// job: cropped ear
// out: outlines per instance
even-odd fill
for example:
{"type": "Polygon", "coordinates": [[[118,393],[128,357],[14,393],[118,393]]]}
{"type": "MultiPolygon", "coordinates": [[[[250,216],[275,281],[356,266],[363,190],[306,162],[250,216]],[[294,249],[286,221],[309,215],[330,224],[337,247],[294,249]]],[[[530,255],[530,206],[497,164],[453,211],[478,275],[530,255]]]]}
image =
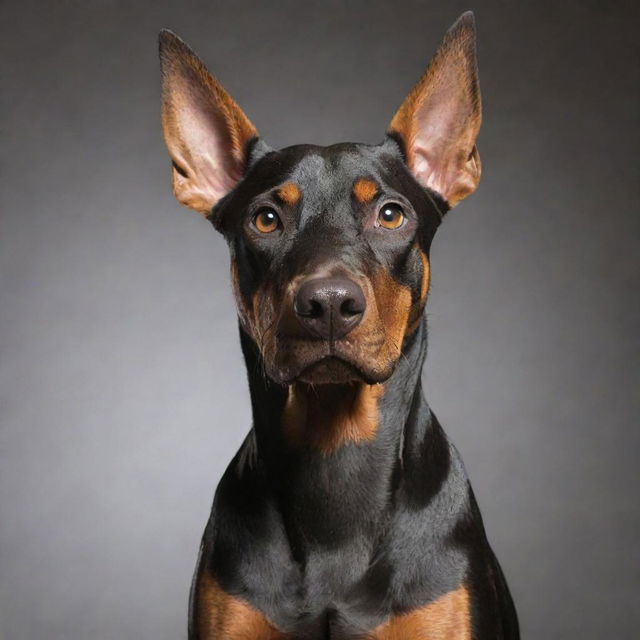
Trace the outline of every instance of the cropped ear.
{"type": "Polygon", "coordinates": [[[238,183],[247,167],[249,143],[258,136],[255,128],[239,107],[189,47],[171,31],[163,30],[159,36],[159,45],[162,81],[162,124],[165,141],[172,160],[173,191],[179,202],[207,216],[218,201],[238,183]]]}
{"type": "Polygon", "coordinates": [[[474,191],[479,183],[481,171],[480,159],[475,143],[481,125],[481,101],[475,50],[475,24],[473,13],[467,12],[462,15],[448,31],[424,75],[407,97],[392,120],[388,132],[393,137],[399,138],[404,148],[408,165],[419,182],[440,195],[452,206],[474,191]]]}

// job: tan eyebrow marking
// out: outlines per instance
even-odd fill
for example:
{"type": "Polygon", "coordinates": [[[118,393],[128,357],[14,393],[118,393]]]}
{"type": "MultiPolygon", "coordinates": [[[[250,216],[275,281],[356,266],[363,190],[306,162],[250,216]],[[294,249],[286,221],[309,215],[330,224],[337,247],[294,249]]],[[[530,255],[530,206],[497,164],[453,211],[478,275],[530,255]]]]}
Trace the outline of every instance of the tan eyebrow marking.
{"type": "Polygon", "coordinates": [[[298,186],[295,183],[292,182],[283,184],[277,191],[277,195],[280,199],[284,203],[290,206],[295,206],[299,201],[301,197],[301,192],[298,186]]]}
{"type": "Polygon", "coordinates": [[[353,184],[353,193],[356,199],[362,204],[371,202],[378,192],[378,185],[372,180],[360,178],[353,184]]]}

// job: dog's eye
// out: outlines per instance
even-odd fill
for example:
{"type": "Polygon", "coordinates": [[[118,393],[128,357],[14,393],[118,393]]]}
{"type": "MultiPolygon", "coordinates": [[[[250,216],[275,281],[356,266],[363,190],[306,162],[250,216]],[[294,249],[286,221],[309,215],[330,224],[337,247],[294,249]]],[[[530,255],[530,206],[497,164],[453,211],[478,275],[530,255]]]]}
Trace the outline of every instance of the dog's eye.
{"type": "Polygon", "coordinates": [[[402,207],[395,203],[388,203],[383,206],[378,213],[377,226],[392,230],[397,229],[402,226],[405,220],[405,216],[402,207]]]}
{"type": "Polygon", "coordinates": [[[253,219],[254,225],[259,232],[264,233],[271,233],[277,230],[280,225],[280,218],[274,209],[268,208],[261,208],[255,215],[253,219]]]}

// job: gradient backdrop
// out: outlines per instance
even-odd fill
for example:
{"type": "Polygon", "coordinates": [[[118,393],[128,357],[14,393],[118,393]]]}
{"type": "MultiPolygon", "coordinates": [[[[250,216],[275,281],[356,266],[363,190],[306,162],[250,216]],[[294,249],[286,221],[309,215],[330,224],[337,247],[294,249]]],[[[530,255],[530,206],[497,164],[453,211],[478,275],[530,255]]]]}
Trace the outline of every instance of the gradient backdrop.
{"type": "Polygon", "coordinates": [[[479,144],[485,170],[479,191],[449,214],[433,245],[427,397],[465,459],[492,542],[513,590],[525,638],[534,640],[628,638],[640,625],[638,458],[640,454],[638,255],[638,4],[619,2],[394,1],[382,2],[146,2],[58,0],[1,3],[2,168],[1,231],[0,637],[4,640],[172,640],[186,637],[186,593],[216,483],[249,427],[249,405],[229,283],[226,245],[205,220],[176,204],[170,192],[169,165],[160,132],[156,33],[162,26],[174,29],[198,51],[272,145],[350,140],[378,143],[397,105],[418,78],[448,26],[468,7],[476,11],[485,117],[479,144]]]}

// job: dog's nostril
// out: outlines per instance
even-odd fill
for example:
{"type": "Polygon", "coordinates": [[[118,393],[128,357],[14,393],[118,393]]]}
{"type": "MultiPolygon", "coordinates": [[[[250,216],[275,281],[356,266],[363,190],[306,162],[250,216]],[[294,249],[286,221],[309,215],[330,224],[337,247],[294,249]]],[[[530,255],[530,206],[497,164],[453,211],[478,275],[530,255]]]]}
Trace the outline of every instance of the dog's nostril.
{"type": "Polygon", "coordinates": [[[322,316],[324,312],[323,305],[318,301],[314,299],[308,300],[308,306],[305,316],[311,318],[318,318],[322,316]]]}
{"type": "Polygon", "coordinates": [[[342,316],[349,317],[356,316],[362,314],[364,310],[361,304],[352,298],[347,298],[349,299],[344,300],[340,306],[340,312],[342,316]]]}
{"type": "Polygon", "coordinates": [[[294,304],[294,311],[298,316],[306,318],[317,318],[322,316],[325,312],[323,304],[319,301],[313,298],[298,295],[296,298],[294,304]]]}

